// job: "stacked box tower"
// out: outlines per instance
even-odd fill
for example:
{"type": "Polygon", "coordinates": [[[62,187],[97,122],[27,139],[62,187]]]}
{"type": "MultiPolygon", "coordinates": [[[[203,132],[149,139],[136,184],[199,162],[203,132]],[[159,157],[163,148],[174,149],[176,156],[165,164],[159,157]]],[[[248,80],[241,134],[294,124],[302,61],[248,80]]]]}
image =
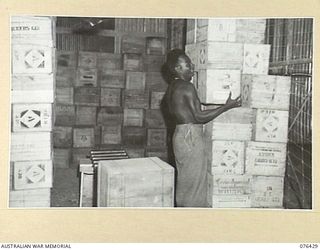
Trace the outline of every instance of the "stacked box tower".
{"type": "Polygon", "coordinates": [[[187,39],[186,52],[195,64],[196,74],[193,80],[198,92],[201,102],[220,105],[225,103],[230,93],[233,99],[241,94],[242,106],[225,112],[212,121],[204,125],[204,129],[207,150],[206,154],[208,170],[208,206],[213,207],[259,207],[279,208],[283,206],[283,183],[286,161],[286,150],[290,85],[290,77],[268,75],[270,49],[270,45],[264,44],[266,23],[265,19],[196,19],[187,21],[187,39]]]}
{"type": "Polygon", "coordinates": [[[55,67],[55,19],[48,17],[22,16],[15,17],[11,17],[11,59],[12,63],[11,78],[11,101],[12,105],[11,112],[11,141],[10,164],[10,180],[9,207],[50,207],[50,189],[52,186],[52,174],[53,170],[52,155],[52,124],[54,95],[55,79],[54,71],[55,67]]]}

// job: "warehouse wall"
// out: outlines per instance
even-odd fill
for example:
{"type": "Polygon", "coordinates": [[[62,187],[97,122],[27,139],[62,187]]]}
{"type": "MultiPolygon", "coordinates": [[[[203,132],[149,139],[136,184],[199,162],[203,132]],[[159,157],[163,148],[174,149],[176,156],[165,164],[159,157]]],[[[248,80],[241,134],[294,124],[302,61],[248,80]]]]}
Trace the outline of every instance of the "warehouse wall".
{"type": "Polygon", "coordinates": [[[167,19],[134,19],[62,18],[58,17],[57,22],[57,80],[55,104],[54,143],[54,156],[55,168],[77,167],[80,159],[86,157],[92,149],[112,149],[125,148],[131,157],[157,156],[167,161],[167,148],[166,141],[167,135],[166,126],[160,110],[160,102],[167,86],[161,75],[161,67],[165,60],[165,55],[167,44],[167,19]]]}

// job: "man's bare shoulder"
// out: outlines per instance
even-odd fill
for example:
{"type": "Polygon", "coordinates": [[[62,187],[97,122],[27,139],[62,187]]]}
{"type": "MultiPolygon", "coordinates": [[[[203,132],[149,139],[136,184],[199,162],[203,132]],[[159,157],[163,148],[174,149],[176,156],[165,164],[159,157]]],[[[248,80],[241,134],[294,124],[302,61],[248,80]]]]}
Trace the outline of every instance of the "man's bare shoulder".
{"type": "Polygon", "coordinates": [[[195,89],[192,83],[179,79],[174,82],[175,87],[174,85],[175,90],[180,92],[181,93],[189,94],[190,93],[194,93],[195,91],[195,89]]]}

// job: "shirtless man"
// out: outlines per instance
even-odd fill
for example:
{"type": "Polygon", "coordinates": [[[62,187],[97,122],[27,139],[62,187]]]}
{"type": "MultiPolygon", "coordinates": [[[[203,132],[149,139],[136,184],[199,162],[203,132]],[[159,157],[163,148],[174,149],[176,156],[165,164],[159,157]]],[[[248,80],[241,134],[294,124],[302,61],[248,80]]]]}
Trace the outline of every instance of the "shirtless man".
{"type": "Polygon", "coordinates": [[[241,106],[240,97],[231,100],[231,92],[225,104],[213,110],[201,110],[201,104],[194,86],[190,82],[193,76],[193,65],[189,57],[185,54],[183,50],[176,49],[168,52],[166,64],[172,76],[172,80],[168,87],[165,97],[169,111],[176,123],[176,127],[173,136],[173,148],[175,157],[177,172],[176,195],[176,206],[181,207],[207,207],[206,196],[206,191],[207,185],[206,181],[207,169],[205,157],[204,139],[203,134],[202,125],[212,120],[224,112],[230,109],[241,106]]]}

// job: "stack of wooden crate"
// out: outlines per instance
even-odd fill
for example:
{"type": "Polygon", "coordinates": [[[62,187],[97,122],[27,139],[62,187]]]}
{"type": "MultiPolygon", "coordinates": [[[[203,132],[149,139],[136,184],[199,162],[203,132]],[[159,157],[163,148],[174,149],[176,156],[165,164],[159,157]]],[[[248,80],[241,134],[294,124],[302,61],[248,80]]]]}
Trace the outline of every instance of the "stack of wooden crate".
{"type": "MultiPolygon", "coordinates": [[[[66,168],[70,166],[78,167],[79,161],[89,155],[90,149],[125,149],[131,157],[158,156],[163,160],[167,160],[166,133],[166,128],[160,108],[160,102],[165,92],[167,85],[161,76],[161,67],[165,60],[166,42],[166,32],[164,20],[156,19],[115,19],[115,30],[102,30],[100,35],[105,34],[115,36],[115,42],[114,49],[109,52],[88,51],[76,50],[71,51],[61,50],[57,51],[57,80],[54,133],[54,147],[55,167],[66,168]]],[[[64,40],[67,48],[69,39],[64,40]]]]}
{"type": "Polygon", "coordinates": [[[212,207],[282,207],[283,189],[283,179],[285,168],[290,84],[290,78],[268,75],[270,45],[263,44],[266,23],[265,19],[200,19],[196,20],[188,20],[186,52],[195,63],[197,74],[193,82],[196,86],[200,99],[203,103],[224,104],[231,92],[233,99],[241,94],[242,102],[242,107],[230,110],[226,112],[204,126],[206,141],[208,172],[208,204],[212,207]]]}
{"type": "Polygon", "coordinates": [[[10,207],[50,207],[50,189],[52,186],[52,145],[51,141],[52,121],[53,114],[52,109],[52,104],[54,100],[54,87],[55,81],[54,70],[55,42],[54,35],[55,19],[47,17],[15,16],[11,20],[11,40],[12,44],[11,51],[12,67],[11,76],[11,92],[12,114],[11,119],[12,123],[10,163],[10,171],[11,177],[10,181],[9,204],[10,207]]]}

